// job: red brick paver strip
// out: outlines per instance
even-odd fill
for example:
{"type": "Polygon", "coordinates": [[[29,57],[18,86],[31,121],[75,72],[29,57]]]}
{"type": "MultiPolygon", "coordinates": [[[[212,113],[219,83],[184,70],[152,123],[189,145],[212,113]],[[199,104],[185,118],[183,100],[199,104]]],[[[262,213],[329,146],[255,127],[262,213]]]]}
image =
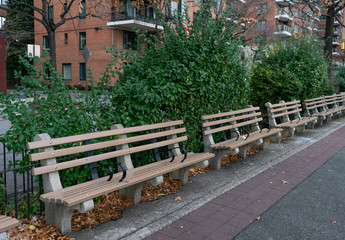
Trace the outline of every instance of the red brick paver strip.
{"type": "Polygon", "coordinates": [[[170,240],[176,239],[180,240],[223,239],[232,239],[252,222],[256,220],[260,215],[320,167],[336,153],[345,147],[345,126],[303,150],[288,158],[282,162],[254,177],[223,194],[171,224],[157,232],[146,238],[146,240],[152,240],[156,239],[163,240],[165,239],[170,240]]]}

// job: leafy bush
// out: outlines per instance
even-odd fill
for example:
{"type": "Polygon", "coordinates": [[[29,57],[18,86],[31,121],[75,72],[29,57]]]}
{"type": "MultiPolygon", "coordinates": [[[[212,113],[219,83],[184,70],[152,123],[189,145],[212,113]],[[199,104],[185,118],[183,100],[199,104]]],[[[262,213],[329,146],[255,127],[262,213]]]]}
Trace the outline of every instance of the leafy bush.
{"type": "Polygon", "coordinates": [[[248,93],[248,88],[245,62],[240,59],[242,49],[240,41],[232,39],[232,29],[227,27],[226,17],[211,18],[211,6],[204,4],[199,10],[195,21],[191,22],[188,16],[179,16],[175,19],[176,25],[172,26],[164,24],[165,32],[163,38],[141,36],[145,50],[136,53],[118,51],[109,47],[107,51],[113,54],[113,59],[122,59],[119,61],[127,63],[117,70],[123,71],[115,88],[113,104],[121,104],[116,110],[118,121],[127,127],[137,125],[162,122],[167,118],[172,120],[183,119],[186,126],[189,139],[187,149],[199,152],[203,148],[201,128],[201,116],[207,114],[239,108],[247,105],[248,93]]]}
{"type": "Polygon", "coordinates": [[[4,181],[4,180],[0,175],[0,214],[4,214],[4,213],[6,209],[6,189],[4,181]]]}
{"type": "Polygon", "coordinates": [[[287,41],[283,43],[279,43],[267,48],[266,54],[262,54],[261,61],[254,63],[252,76],[250,82],[250,99],[253,105],[263,107],[266,102],[276,103],[281,100],[288,101],[293,99],[302,100],[327,94],[332,93],[332,88],[328,80],[327,71],[328,66],[325,58],[321,53],[322,50],[318,44],[311,40],[300,39],[302,40],[295,40],[287,41]]]}
{"type": "MultiPolygon", "coordinates": [[[[20,99],[17,93],[7,96],[1,95],[0,99],[3,109],[1,113],[6,115],[13,126],[1,137],[1,141],[5,143],[7,148],[16,152],[21,152],[26,146],[26,142],[33,141],[34,135],[42,133],[48,133],[52,138],[68,136],[97,131],[109,130],[111,125],[115,123],[112,113],[111,96],[108,91],[100,87],[108,81],[104,76],[99,83],[89,81],[91,86],[87,96],[77,91],[74,95],[76,98],[72,98],[71,91],[66,91],[67,88],[62,78],[50,64],[49,60],[43,61],[36,59],[36,63],[50,69],[51,76],[45,76],[49,81],[49,85],[45,85],[40,79],[44,73],[39,69],[35,67],[25,58],[20,58],[21,64],[23,64],[27,70],[28,75],[21,77],[23,85],[18,92],[23,92],[27,99],[32,99],[28,102],[20,99]],[[36,90],[41,90],[44,94],[37,94],[36,90]]],[[[84,181],[90,177],[88,167],[79,170],[71,169],[67,170],[65,177],[65,181],[69,184],[84,181]]],[[[26,166],[29,162],[27,154],[24,159],[15,163],[18,166],[26,166]]],[[[45,54],[42,59],[49,58],[45,54]]]]}
{"type": "Polygon", "coordinates": [[[345,91],[345,67],[341,67],[335,78],[336,86],[339,87],[339,91],[341,92],[345,91]]]}

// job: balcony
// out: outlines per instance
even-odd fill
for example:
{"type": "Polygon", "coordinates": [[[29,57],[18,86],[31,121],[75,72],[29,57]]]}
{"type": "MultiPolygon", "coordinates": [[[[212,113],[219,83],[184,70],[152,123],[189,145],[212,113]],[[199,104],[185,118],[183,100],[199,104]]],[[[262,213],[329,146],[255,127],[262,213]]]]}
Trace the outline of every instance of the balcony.
{"type": "Polygon", "coordinates": [[[339,25],[339,23],[335,18],[334,21],[334,25],[339,25]]]}
{"type": "Polygon", "coordinates": [[[292,36],[292,28],[286,25],[277,25],[276,27],[276,31],[273,33],[276,35],[287,36],[285,37],[289,36],[292,36]]]}
{"type": "Polygon", "coordinates": [[[316,21],[320,22],[320,18],[318,17],[314,17],[315,21],[316,21]]]}
{"type": "Polygon", "coordinates": [[[338,29],[334,29],[333,35],[335,36],[339,36],[340,34],[339,30],[338,29]]]}
{"type": "Polygon", "coordinates": [[[132,31],[136,29],[152,32],[156,31],[156,29],[159,31],[163,31],[164,29],[161,23],[157,19],[153,7],[145,7],[138,9],[127,6],[117,9],[112,10],[111,21],[106,23],[108,27],[132,31]]]}
{"type": "Polygon", "coordinates": [[[285,6],[284,7],[286,6],[293,5],[295,4],[290,0],[276,0],[276,3],[281,6],[285,6]]]}
{"type": "Polygon", "coordinates": [[[332,55],[340,55],[339,52],[338,52],[334,50],[332,51],[332,55]]]}
{"type": "Polygon", "coordinates": [[[339,46],[341,41],[341,39],[339,38],[333,38],[332,45],[335,46],[339,46]]]}
{"type": "Polygon", "coordinates": [[[294,20],[293,19],[293,17],[291,11],[289,9],[285,9],[283,8],[281,9],[277,9],[276,12],[275,18],[279,20],[280,21],[285,22],[294,20]]]}

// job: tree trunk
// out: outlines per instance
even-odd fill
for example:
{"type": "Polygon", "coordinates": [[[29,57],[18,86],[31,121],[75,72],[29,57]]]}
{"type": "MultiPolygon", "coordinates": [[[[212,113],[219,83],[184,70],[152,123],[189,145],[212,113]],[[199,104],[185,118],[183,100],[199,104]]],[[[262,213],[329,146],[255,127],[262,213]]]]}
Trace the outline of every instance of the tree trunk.
{"type": "Polygon", "coordinates": [[[331,80],[332,82],[332,53],[333,47],[332,42],[333,44],[334,25],[335,14],[334,9],[331,5],[328,9],[326,18],[325,35],[325,45],[324,49],[325,55],[327,58],[329,62],[328,77],[330,82],[331,80]]]}
{"type": "Polygon", "coordinates": [[[49,50],[49,55],[51,59],[51,64],[53,68],[57,69],[56,62],[56,48],[55,35],[55,31],[53,30],[49,30],[51,31],[48,31],[49,44],[50,52],[49,50]]]}

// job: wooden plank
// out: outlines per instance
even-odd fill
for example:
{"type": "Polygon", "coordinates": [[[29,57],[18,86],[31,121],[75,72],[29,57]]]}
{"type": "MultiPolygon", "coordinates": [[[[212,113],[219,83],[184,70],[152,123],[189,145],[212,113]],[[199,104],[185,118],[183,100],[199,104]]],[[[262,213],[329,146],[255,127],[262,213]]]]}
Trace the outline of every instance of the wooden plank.
{"type": "Polygon", "coordinates": [[[1,220],[3,220],[0,223],[0,233],[3,232],[4,232],[12,228],[19,226],[19,221],[17,219],[9,217],[4,216],[1,220]]]}
{"type": "Polygon", "coordinates": [[[324,99],[323,95],[322,97],[319,97],[310,99],[306,99],[303,101],[307,102],[311,102],[319,100],[324,99]]]}
{"type": "Polygon", "coordinates": [[[261,109],[258,107],[251,107],[253,108],[249,108],[238,110],[226,112],[215,114],[210,115],[206,115],[202,116],[203,121],[204,120],[207,120],[217,118],[229,116],[233,115],[240,114],[253,111],[257,111],[261,109]]]}
{"type": "Polygon", "coordinates": [[[283,103],[271,104],[268,108],[272,109],[270,108],[272,108],[291,105],[293,104],[297,104],[301,102],[298,100],[295,101],[287,102],[283,103]]]}
{"type": "Polygon", "coordinates": [[[217,128],[205,131],[204,132],[203,134],[206,136],[207,135],[219,132],[228,130],[235,129],[242,126],[250,125],[254,123],[259,122],[263,120],[262,118],[258,118],[248,121],[246,121],[241,123],[230,125],[229,125],[222,127],[217,128]]]}
{"type": "Polygon", "coordinates": [[[243,115],[242,115],[235,117],[230,117],[232,118],[223,119],[209,122],[205,122],[201,125],[204,127],[207,127],[211,126],[218,125],[235,121],[243,119],[256,117],[261,115],[261,113],[259,112],[256,113],[243,115]]]}
{"type": "Polygon", "coordinates": [[[35,153],[30,155],[30,161],[35,161],[58,157],[75,154],[105,148],[117,146],[141,141],[153,139],[161,137],[168,136],[185,132],[187,130],[184,128],[180,128],[176,129],[143,135],[132,137],[119,139],[103,142],[73,147],[39,153],[35,153]]]}
{"type": "Polygon", "coordinates": [[[135,153],[153,149],[181,142],[187,140],[187,136],[185,136],[176,138],[155,143],[143,145],[141,146],[125,149],[97,155],[92,156],[69,161],[46,166],[39,167],[32,170],[33,175],[40,175],[52,172],[54,172],[66,169],[91,163],[100,161],[117,157],[135,153]]]}
{"type": "Polygon", "coordinates": [[[284,113],[276,114],[272,115],[271,118],[275,118],[283,116],[286,116],[292,114],[297,113],[302,111],[302,109],[297,109],[297,110],[285,112],[284,113]]]}
{"type": "Polygon", "coordinates": [[[298,104],[294,105],[282,108],[273,109],[269,112],[273,113],[281,111],[284,111],[292,109],[299,108],[301,107],[301,104],[298,104]]]}
{"type": "Polygon", "coordinates": [[[111,130],[84,134],[65,137],[33,142],[27,142],[27,149],[30,150],[41,148],[50,147],[58,145],[76,142],[106,137],[114,136],[124,134],[132,133],[136,132],[152,130],[162,128],[170,127],[183,124],[183,120],[172,121],[156,124],[146,125],[126,128],[120,129],[111,130]]]}
{"type": "Polygon", "coordinates": [[[261,134],[259,131],[251,133],[247,139],[244,139],[242,138],[236,141],[237,140],[233,139],[225,141],[215,144],[211,145],[210,147],[214,149],[233,149],[247,145],[252,143],[262,138],[267,138],[265,137],[271,136],[283,131],[283,129],[279,128],[273,128],[275,129],[270,129],[272,130],[268,132],[268,129],[263,129],[261,132],[261,134]]]}
{"type": "Polygon", "coordinates": [[[292,122],[288,122],[282,123],[277,125],[277,127],[284,128],[288,128],[300,126],[310,122],[312,122],[318,119],[316,118],[318,117],[306,117],[299,121],[298,119],[293,120],[292,122]]]}
{"type": "MultiPolygon", "coordinates": [[[[98,179],[96,186],[93,186],[94,180],[87,183],[83,183],[84,186],[88,183],[89,189],[80,191],[77,189],[70,190],[70,188],[63,189],[65,191],[59,190],[55,192],[41,195],[41,199],[45,201],[52,198],[53,195],[55,198],[59,198],[66,206],[70,207],[82,202],[117,190],[122,188],[131,186],[138,183],[148,180],[166,173],[180,169],[197,163],[206,160],[213,158],[216,155],[208,153],[200,153],[196,154],[193,154],[190,159],[189,157],[182,163],[176,160],[171,163],[167,160],[162,161],[152,164],[156,166],[150,172],[146,172],[144,175],[136,174],[130,179],[124,179],[127,181],[118,182],[120,176],[117,178],[113,178],[110,182],[106,181],[109,177],[98,179]],[[66,198],[63,196],[67,194],[66,198]],[[104,184],[99,184],[102,182],[104,184]]],[[[141,171],[137,171],[138,174],[141,171]]]]}

